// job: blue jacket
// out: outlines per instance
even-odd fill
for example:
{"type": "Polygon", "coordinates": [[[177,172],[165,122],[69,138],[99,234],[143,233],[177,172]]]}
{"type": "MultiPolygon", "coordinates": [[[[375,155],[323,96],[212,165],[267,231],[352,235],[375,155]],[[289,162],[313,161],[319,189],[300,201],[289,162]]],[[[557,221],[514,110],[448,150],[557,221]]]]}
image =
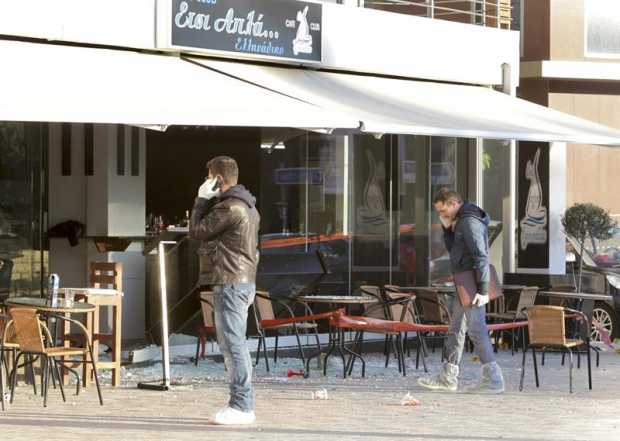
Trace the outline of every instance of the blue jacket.
{"type": "Polygon", "coordinates": [[[444,239],[447,250],[449,251],[452,271],[454,273],[475,269],[480,271],[480,279],[479,290],[481,294],[487,294],[490,277],[489,266],[488,227],[490,219],[486,212],[471,202],[465,201],[456,215],[456,224],[453,230],[444,228],[444,239]]]}

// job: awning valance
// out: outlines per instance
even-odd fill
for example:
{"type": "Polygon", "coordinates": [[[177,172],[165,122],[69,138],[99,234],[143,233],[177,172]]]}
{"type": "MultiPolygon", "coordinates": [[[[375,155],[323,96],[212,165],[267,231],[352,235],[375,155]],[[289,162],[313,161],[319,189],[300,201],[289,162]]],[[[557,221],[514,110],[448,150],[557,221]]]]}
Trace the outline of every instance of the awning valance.
{"type": "Polygon", "coordinates": [[[3,61],[0,70],[0,121],[80,122],[89,123],[114,123],[140,125],[190,125],[323,128],[339,127],[359,128],[358,120],[254,85],[182,60],[177,57],[124,51],[0,40],[0,55],[3,61]]]}
{"type": "Polygon", "coordinates": [[[372,76],[335,73],[200,59],[193,59],[208,68],[285,94],[333,111],[344,113],[362,122],[362,131],[373,133],[411,134],[481,138],[510,139],[551,142],[555,141],[609,145],[620,145],[620,131],[557,111],[483,87],[387,78],[372,76]]]}

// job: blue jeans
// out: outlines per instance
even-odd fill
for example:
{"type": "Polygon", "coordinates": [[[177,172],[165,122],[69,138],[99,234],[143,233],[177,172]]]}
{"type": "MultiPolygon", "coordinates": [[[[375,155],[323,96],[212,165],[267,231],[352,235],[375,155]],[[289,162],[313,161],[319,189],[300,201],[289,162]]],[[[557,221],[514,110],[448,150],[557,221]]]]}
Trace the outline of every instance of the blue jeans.
{"type": "Polygon", "coordinates": [[[450,296],[448,300],[448,304],[451,316],[448,335],[445,349],[447,361],[452,364],[459,365],[463,352],[466,334],[468,334],[474,345],[474,349],[482,364],[486,364],[495,361],[495,356],[488,333],[486,322],[486,317],[485,306],[479,307],[463,307],[456,296],[450,296]]]}
{"type": "Polygon", "coordinates": [[[252,373],[252,363],[246,340],[247,319],[249,306],[253,304],[255,293],[255,284],[242,283],[234,284],[213,285],[215,324],[219,349],[223,355],[229,378],[230,396],[229,407],[248,413],[253,410],[254,405],[251,381],[252,373]]]}

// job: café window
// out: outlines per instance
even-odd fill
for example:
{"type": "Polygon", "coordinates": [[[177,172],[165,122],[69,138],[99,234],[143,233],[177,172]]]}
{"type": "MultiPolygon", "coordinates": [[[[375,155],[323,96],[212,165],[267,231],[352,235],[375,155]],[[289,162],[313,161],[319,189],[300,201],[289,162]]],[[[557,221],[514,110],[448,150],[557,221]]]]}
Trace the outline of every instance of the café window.
{"type": "Polygon", "coordinates": [[[620,3],[616,0],[587,0],[585,3],[584,23],[585,31],[585,56],[599,58],[620,58],[620,3]]]}

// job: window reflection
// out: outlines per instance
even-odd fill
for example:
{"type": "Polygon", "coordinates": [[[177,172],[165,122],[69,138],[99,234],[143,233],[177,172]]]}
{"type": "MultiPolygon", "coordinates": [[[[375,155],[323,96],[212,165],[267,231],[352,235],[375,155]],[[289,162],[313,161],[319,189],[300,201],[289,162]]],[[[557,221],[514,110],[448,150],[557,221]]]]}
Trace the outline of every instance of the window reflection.
{"type": "Polygon", "coordinates": [[[41,219],[41,159],[42,145],[40,124],[12,123],[0,123],[0,193],[2,197],[0,201],[0,299],[9,295],[38,293],[40,289],[41,270],[45,271],[47,264],[47,253],[41,253],[41,233],[40,229],[41,219]]]}

